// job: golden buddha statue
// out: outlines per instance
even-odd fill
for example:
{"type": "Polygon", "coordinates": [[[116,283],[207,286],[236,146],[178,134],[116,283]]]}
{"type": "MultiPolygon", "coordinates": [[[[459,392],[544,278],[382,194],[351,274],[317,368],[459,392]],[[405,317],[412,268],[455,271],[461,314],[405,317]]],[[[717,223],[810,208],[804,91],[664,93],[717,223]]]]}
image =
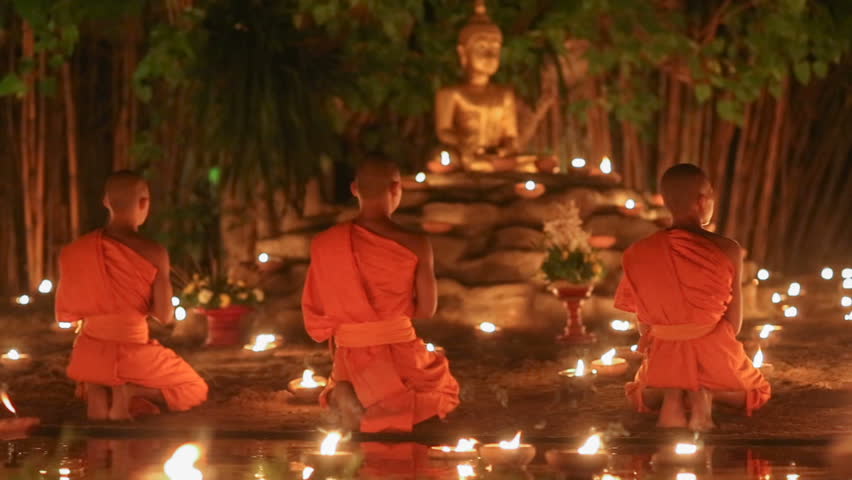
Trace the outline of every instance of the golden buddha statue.
{"type": "Polygon", "coordinates": [[[476,0],[474,15],[460,32],[457,49],[466,78],[466,83],[441,88],[436,94],[435,109],[436,134],[443,145],[460,156],[461,164],[466,171],[516,170],[535,171],[534,157],[518,155],[518,137],[516,103],[514,91],[508,87],[490,83],[490,77],[498,71],[502,41],[502,32],[487,15],[484,0],[476,0]]]}

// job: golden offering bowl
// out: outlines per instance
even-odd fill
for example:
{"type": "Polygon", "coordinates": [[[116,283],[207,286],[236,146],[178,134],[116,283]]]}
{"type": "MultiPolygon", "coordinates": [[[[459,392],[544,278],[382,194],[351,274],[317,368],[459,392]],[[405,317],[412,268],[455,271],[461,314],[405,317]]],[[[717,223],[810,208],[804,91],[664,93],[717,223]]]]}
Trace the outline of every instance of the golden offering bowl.
{"type": "Polygon", "coordinates": [[[291,380],[288,384],[288,390],[293,396],[294,401],[301,403],[317,403],[322,392],[327,384],[327,379],[324,377],[315,375],[313,378],[319,385],[315,387],[308,387],[302,386],[302,377],[291,380]]]}
{"type": "Polygon", "coordinates": [[[602,360],[598,359],[591,361],[591,368],[597,371],[597,375],[611,377],[620,376],[627,372],[629,364],[627,362],[624,358],[616,357],[612,359],[612,364],[608,365],[604,364],[602,360]]]}
{"type": "Polygon", "coordinates": [[[495,466],[512,467],[523,467],[530,463],[535,456],[536,451],[535,447],[529,444],[520,444],[518,448],[514,449],[505,449],[500,447],[499,444],[485,444],[480,448],[479,455],[485,463],[495,466]]]}

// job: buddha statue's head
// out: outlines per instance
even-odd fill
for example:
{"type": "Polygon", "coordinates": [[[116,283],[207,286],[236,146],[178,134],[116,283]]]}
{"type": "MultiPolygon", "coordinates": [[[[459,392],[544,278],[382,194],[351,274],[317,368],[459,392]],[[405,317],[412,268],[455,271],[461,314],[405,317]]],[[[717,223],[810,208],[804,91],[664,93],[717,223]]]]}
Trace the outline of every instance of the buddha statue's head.
{"type": "Polygon", "coordinates": [[[495,73],[499,67],[500,53],[502,45],[502,33],[498,26],[492,22],[487,13],[484,0],[476,0],[474,14],[460,32],[457,48],[461,63],[468,77],[475,75],[489,77],[495,73]]]}

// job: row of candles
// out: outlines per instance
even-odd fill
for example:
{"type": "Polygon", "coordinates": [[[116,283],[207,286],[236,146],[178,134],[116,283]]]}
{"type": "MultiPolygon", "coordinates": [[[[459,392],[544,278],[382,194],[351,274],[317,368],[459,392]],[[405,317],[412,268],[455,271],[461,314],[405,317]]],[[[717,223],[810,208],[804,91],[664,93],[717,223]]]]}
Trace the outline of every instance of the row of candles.
{"type": "MultiPolygon", "coordinates": [[[[793,318],[797,317],[799,313],[798,309],[795,305],[783,304],[781,303],[788,299],[802,296],[804,293],[802,286],[799,282],[792,282],[787,287],[786,294],[778,291],[773,292],[771,296],[771,302],[774,304],[782,304],[781,309],[785,318],[793,318]]],[[[844,308],[852,307],[852,268],[846,267],[840,271],[841,282],[840,287],[843,292],[840,299],[840,306],[844,308]]],[[[835,277],[835,270],[830,267],[823,267],[820,272],[820,277],[826,281],[832,281],[835,277]]],[[[763,268],[757,271],[756,277],[757,281],[767,281],[771,278],[771,274],[767,269],[763,268]]],[[[848,311],[844,316],[844,320],[852,321],[852,311],[848,311]]]]}

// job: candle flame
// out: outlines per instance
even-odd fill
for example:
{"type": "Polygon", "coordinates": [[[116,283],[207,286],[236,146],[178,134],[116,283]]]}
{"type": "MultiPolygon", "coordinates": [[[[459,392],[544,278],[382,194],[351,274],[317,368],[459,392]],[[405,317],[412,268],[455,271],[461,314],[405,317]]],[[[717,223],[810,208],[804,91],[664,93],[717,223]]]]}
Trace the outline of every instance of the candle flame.
{"type": "Polygon", "coordinates": [[[638,344],[635,344],[631,346],[630,349],[632,352],[637,352],[638,350],[638,344]]]}
{"type": "Polygon", "coordinates": [[[302,478],[303,480],[307,480],[311,477],[314,472],[315,471],[313,467],[307,466],[302,470],[302,478]]]}
{"type": "Polygon", "coordinates": [[[194,464],[201,456],[200,446],[190,443],[180,446],[168,460],[164,463],[164,471],[170,480],[202,480],[203,476],[202,472],[196,468],[194,464]]]}
{"type": "Polygon", "coordinates": [[[266,253],[264,252],[258,255],[258,261],[261,263],[266,263],[270,260],[270,256],[266,253]]]}
{"type": "Polygon", "coordinates": [[[845,278],[842,284],[843,289],[852,289],[852,278],[845,278]]]}
{"type": "Polygon", "coordinates": [[[21,357],[19,352],[15,349],[11,349],[7,352],[6,356],[8,359],[15,360],[20,360],[21,357]]]}
{"type": "Polygon", "coordinates": [[[426,174],[423,172],[418,172],[415,176],[415,181],[418,183],[422,183],[426,181],[426,174]]]}
{"type": "Polygon", "coordinates": [[[681,472],[676,475],[676,480],[697,480],[697,476],[693,473],[687,472],[681,472]]]}
{"type": "Polygon", "coordinates": [[[844,320],[848,321],[852,321],[852,312],[848,312],[844,317],[844,320]]]}
{"type": "Polygon", "coordinates": [[[50,280],[46,279],[43,279],[39,285],[38,287],[38,291],[43,294],[47,294],[51,292],[53,288],[53,284],[50,280]]]}
{"type": "Polygon", "coordinates": [[[826,280],[830,280],[834,277],[834,273],[833,269],[828,267],[824,267],[821,271],[821,277],[826,280]]]}
{"type": "Polygon", "coordinates": [[[525,182],[524,187],[527,191],[533,191],[537,188],[536,182],[532,181],[533,180],[529,180],[525,182]]]}
{"type": "Polygon", "coordinates": [[[763,268],[759,270],[758,269],[757,276],[758,280],[763,281],[767,281],[770,277],[770,273],[767,269],[763,268]]]}
{"type": "Polygon", "coordinates": [[[499,444],[499,448],[506,450],[514,450],[519,448],[520,444],[521,433],[519,430],[511,441],[501,441],[499,444]]]}
{"type": "Polygon", "coordinates": [[[841,277],[845,279],[848,278],[852,278],[852,268],[847,268],[849,267],[842,269],[841,273],[841,277]]]}
{"type": "Polygon", "coordinates": [[[796,296],[800,295],[801,291],[801,286],[798,282],[794,282],[789,285],[787,294],[789,295],[787,296],[796,296]]]}
{"type": "Polygon", "coordinates": [[[310,369],[303,370],[302,378],[300,384],[301,387],[308,388],[316,388],[320,386],[319,383],[314,380],[314,371],[310,369]]]}
{"type": "Polygon", "coordinates": [[[608,156],[604,156],[600,164],[600,168],[601,172],[605,174],[609,174],[612,173],[612,163],[608,156]]]}
{"type": "Polygon", "coordinates": [[[434,344],[430,343],[426,343],[426,350],[430,352],[435,352],[436,350],[436,348],[434,344]]]}
{"type": "Polygon", "coordinates": [[[632,327],[632,323],[625,320],[621,320],[617,319],[612,321],[610,325],[613,330],[624,332],[625,331],[629,331],[632,327]]]}
{"type": "Polygon", "coordinates": [[[600,448],[602,443],[600,434],[594,434],[586,439],[585,443],[578,449],[578,453],[582,455],[592,455],[597,454],[600,448]]]}
{"type": "Polygon", "coordinates": [[[440,161],[441,165],[446,166],[450,165],[450,154],[446,151],[442,151],[440,155],[440,161]]]}
{"type": "Polygon", "coordinates": [[[632,199],[627,199],[625,202],[625,208],[632,210],[633,209],[636,207],[636,201],[631,198],[632,199]]]}
{"type": "Polygon", "coordinates": [[[339,432],[330,432],[326,437],[321,444],[320,449],[320,454],[326,456],[330,456],[335,454],[337,450],[337,446],[342,437],[339,432]]]}
{"type": "Polygon", "coordinates": [[[691,455],[697,453],[697,445],[690,443],[677,443],[675,447],[675,453],[678,455],[691,455]]]}
{"type": "Polygon", "coordinates": [[[471,438],[460,438],[456,446],[452,451],[459,452],[471,452],[475,451],[475,445],[479,442],[475,439],[471,438]]]}
{"type": "Polygon", "coordinates": [[[582,158],[573,158],[571,162],[572,167],[577,168],[582,168],[586,166],[586,160],[582,158]]]}
{"type": "Polygon", "coordinates": [[[778,292],[774,292],[772,295],[771,299],[772,303],[776,304],[780,303],[783,299],[782,295],[778,292]]]}
{"type": "Polygon", "coordinates": [[[13,414],[17,416],[17,412],[6,391],[0,391],[0,399],[5,407],[13,414]]]}
{"type": "Polygon", "coordinates": [[[766,324],[762,326],[762,327],[759,334],[760,338],[765,339],[767,339],[773,331],[774,331],[778,328],[775,326],[770,324],[766,324]]]}
{"type": "Polygon", "coordinates": [[[852,306],[852,297],[848,296],[845,296],[841,298],[841,306],[845,307],[849,307],[852,306]]]}
{"type": "Polygon", "coordinates": [[[255,341],[251,349],[256,352],[266,351],[275,346],[274,344],[277,339],[276,335],[272,334],[260,334],[255,337],[255,341]]]}
{"type": "Polygon", "coordinates": [[[605,365],[612,365],[616,352],[617,351],[613,348],[608,351],[600,357],[601,362],[605,365]]]}
{"type": "Polygon", "coordinates": [[[764,362],[764,355],[760,347],[754,356],[754,357],[752,361],[754,367],[756,368],[760,368],[763,366],[764,362]]]}
{"type": "Polygon", "coordinates": [[[22,305],[28,305],[31,301],[31,299],[29,295],[24,294],[19,296],[15,300],[17,304],[22,305]]]}
{"type": "Polygon", "coordinates": [[[171,302],[174,307],[176,307],[180,305],[180,298],[176,296],[174,296],[171,298],[171,302]]]}
{"type": "Polygon", "coordinates": [[[58,322],[58,325],[60,329],[69,329],[73,327],[73,323],[71,322],[58,322]]]}
{"type": "Polygon", "coordinates": [[[174,313],[176,322],[177,321],[181,321],[185,320],[187,316],[187,312],[185,308],[181,306],[179,306],[175,309],[174,313]]]}
{"type": "Polygon", "coordinates": [[[585,366],[584,362],[581,358],[577,363],[574,374],[575,374],[575,377],[584,376],[585,374],[585,366]]]}
{"type": "Polygon", "coordinates": [[[480,330],[486,333],[492,333],[496,332],[497,328],[496,325],[490,322],[482,322],[479,326],[480,330]]]}
{"type": "Polygon", "coordinates": [[[793,306],[789,306],[784,309],[784,316],[788,318],[793,318],[797,316],[798,315],[798,311],[797,307],[793,306]]]}
{"type": "Polygon", "coordinates": [[[617,476],[607,473],[603,473],[603,474],[600,478],[600,480],[621,480],[621,477],[617,476]]]}
{"type": "Polygon", "coordinates": [[[458,476],[460,480],[476,476],[473,466],[468,464],[457,464],[457,470],[458,476]]]}

